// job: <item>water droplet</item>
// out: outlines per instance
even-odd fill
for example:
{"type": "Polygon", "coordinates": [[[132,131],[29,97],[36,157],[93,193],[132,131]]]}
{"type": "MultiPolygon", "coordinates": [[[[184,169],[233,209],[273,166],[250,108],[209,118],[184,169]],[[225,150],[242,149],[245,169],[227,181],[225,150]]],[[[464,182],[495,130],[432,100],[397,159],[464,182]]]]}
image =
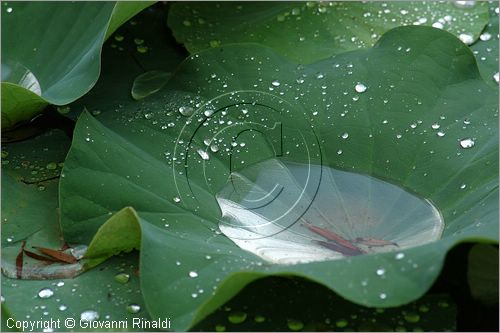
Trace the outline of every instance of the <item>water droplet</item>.
{"type": "Polygon", "coordinates": [[[500,76],[499,72],[496,72],[493,76],[494,81],[495,81],[498,85],[500,80],[500,76]]]}
{"type": "Polygon", "coordinates": [[[83,311],[80,315],[80,319],[83,321],[88,322],[94,321],[99,319],[99,314],[97,311],[91,310],[85,310],[87,311],[83,311]]]}
{"type": "Polygon", "coordinates": [[[147,53],[148,51],[148,47],[144,45],[138,45],[136,48],[139,53],[147,53]]]}
{"type": "Polygon", "coordinates": [[[175,203],[178,203],[182,200],[178,197],[174,197],[173,200],[175,203]]]}
{"type": "Polygon", "coordinates": [[[343,328],[347,327],[348,323],[348,321],[344,319],[340,319],[336,321],[335,325],[339,328],[343,328]]]}
{"type": "Polygon", "coordinates": [[[428,310],[430,310],[428,306],[424,305],[422,305],[419,307],[419,311],[425,313],[430,311],[428,310]]]}
{"type": "Polygon", "coordinates": [[[118,34],[117,33],[114,37],[115,40],[119,42],[123,41],[124,40],[124,36],[118,34]]]}
{"type": "Polygon", "coordinates": [[[432,25],[432,27],[440,29],[444,29],[442,28],[444,27],[442,23],[438,22],[434,22],[432,25]]]}
{"type": "Polygon", "coordinates": [[[445,135],[445,133],[441,131],[439,131],[438,133],[437,131],[437,136],[440,137],[446,136],[445,135]]]}
{"type": "Polygon", "coordinates": [[[194,278],[198,277],[198,273],[194,271],[190,271],[189,273],[189,277],[194,278]]]}
{"type": "Polygon", "coordinates": [[[61,305],[57,308],[61,311],[65,311],[67,308],[67,306],[65,305],[61,305]]]}
{"type": "Polygon", "coordinates": [[[404,318],[407,322],[411,323],[415,323],[419,322],[420,319],[420,315],[417,313],[411,312],[404,314],[404,318]]]}
{"type": "Polygon", "coordinates": [[[188,20],[184,20],[183,23],[184,26],[189,27],[191,26],[191,22],[188,20]]]}
{"type": "Polygon", "coordinates": [[[454,2],[454,5],[459,8],[471,8],[475,6],[476,2],[477,1],[472,0],[468,0],[464,1],[462,0],[458,0],[454,2]]]}
{"type": "Polygon", "coordinates": [[[187,106],[180,106],[178,110],[181,115],[186,116],[190,116],[194,113],[195,109],[193,107],[187,106]]]}
{"type": "Polygon", "coordinates": [[[210,117],[214,112],[214,110],[206,110],[205,109],[204,114],[206,117],[210,117]]]}
{"type": "Polygon", "coordinates": [[[124,284],[128,282],[130,278],[130,275],[125,273],[120,273],[116,275],[115,275],[114,279],[119,283],[124,284]]]}
{"type": "Polygon", "coordinates": [[[484,32],[484,33],[480,35],[480,39],[483,41],[487,41],[491,39],[492,35],[490,33],[486,32],[484,32]]]}
{"type": "Polygon", "coordinates": [[[140,45],[144,43],[144,40],[139,38],[135,38],[134,41],[134,42],[136,45],[140,45]]]}
{"type": "Polygon", "coordinates": [[[460,141],[460,146],[465,149],[471,148],[474,147],[475,143],[475,141],[473,139],[469,138],[465,138],[461,140],[460,141]]]}
{"type": "Polygon", "coordinates": [[[130,313],[134,314],[139,312],[141,311],[141,307],[137,304],[129,304],[126,308],[126,310],[130,313]]]}
{"type": "Polygon", "coordinates": [[[153,118],[154,114],[152,113],[146,113],[145,115],[144,113],[144,118],[149,120],[149,119],[153,118]]]}
{"type": "Polygon", "coordinates": [[[198,296],[198,294],[196,293],[192,293],[191,296],[193,298],[197,298],[198,296]]]}
{"type": "Polygon", "coordinates": [[[201,149],[198,149],[197,152],[202,159],[205,160],[209,160],[209,156],[207,152],[201,149]]]}
{"type": "Polygon", "coordinates": [[[44,191],[45,190],[45,186],[43,185],[39,185],[38,188],[39,191],[44,191]]]}
{"type": "Polygon", "coordinates": [[[261,323],[265,321],[267,319],[263,316],[261,315],[257,315],[254,317],[254,321],[258,323],[261,323]]]}
{"type": "Polygon", "coordinates": [[[213,258],[209,255],[207,255],[204,257],[208,260],[212,259],[213,258]]]}
{"type": "Polygon", "coordinates": [[[460,189],[465,189],[466,188],[466,184],[462,184],[460,187],[460,189]]]}
{"type": "Polygon", "coordinates": [[[385,273],[385,269],[381,268],[380,268],[376,270],[376,274],[379,276],[383,276],[385,273]]]}
{"type": "Polygon", "coordinates": [[[272,85],[276,87],[280,86],[280,82],[278,80],[274,80],[273,82],[272,80],[272,85]]]}
{"type": "Polygon", "coordinates": [[[362,93],[366,91],[367,89],[367,88],[364,84],[360,83],[358,83],[355,87],[355,91],[359,93],[362,93]]]}
{"type": "Polygon", "coordinates": [[[292,319],[288,319],[287,324],[288,328],[292,331],[299,331],[303,329],[304,325],[300,320],[292,319]]]}
{"type": "Polygon", "coordinates": [[[215,151],[216,153],[219,149],[218,145],[213,144],[213,145],[210,146],[211,151],[215,153],[215,151]]]}
{"type": "Polygon", "coordinates": [[[459,39],[465,44],[467,45],[471,45],[474,41],[474,40],[473,36],[467,33],[463,33],[459,35],[459,39]]]}
{"type": "Polygon", "coordinates": [[[219,325],[221,324],[215,326],[215,331],[218,332],[224,332],[226,331],[226,327],[223,325],[219,325]]]}
{"type": "Polygon", "coordinates": [[[350,135],[346,132],[342,134],[341,137],[343,139],[347,139],[349,136],[350,135]]]}
{"type": "Polygon", "coordinates": [[[441,126],[437,123],[435,123],[431,125],[431,128],[434,129],[439,129],[440,127],[441,126]]]}
{"type": "Polygon", "coordinates": [[[11,13],[13,10],[13,8],[9,7],[6,9],[7,13],[11,13]]]}
{"type": "Polygon", "coordinates": [[[230,313],[227,319],[228,319],[229,322],[233,324],[238,324],[242,323],[246,320],[247,316],[248,315],[244,312],[240,311],[235,311],[231,313],[230,313]]]}
{"type": "Polygon", "coordinates": [[[52,289],[48,288],[44,288],[39,291],[38,296],[43,299],[47,299],[52,297],[54,295],[54,291],[52,289]]]}
{"type": "Polygon", "coordinates": [[[61,287],[65,285],[65,282],[61,281],[57,282],[56,285],[57,287],[61,287]]]}
{"type": "Polygon", "coordinates": [[[86,137],[85,140],[86,142],[90,142],[91,141],[90,137],[86,137]]]}
{"type": "Polygon", "coordinates": [[[383,300],[387,298],[387,294],[385,293],[380,293],[379,296],[379,298],[383,300]]]}
{"type": "Polygon", "coordinates": [[[343,152],[340,148],[337,152],[338,155],[341,155],[343,152]]]}

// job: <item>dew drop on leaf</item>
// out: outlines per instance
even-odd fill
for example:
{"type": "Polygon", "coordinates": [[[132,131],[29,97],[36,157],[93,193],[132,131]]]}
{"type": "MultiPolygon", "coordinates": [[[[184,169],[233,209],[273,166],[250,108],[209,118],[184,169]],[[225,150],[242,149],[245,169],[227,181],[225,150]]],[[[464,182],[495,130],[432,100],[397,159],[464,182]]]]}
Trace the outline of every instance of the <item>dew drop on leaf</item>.
{"type": "Polygon", "coordinates": [[[364,84],[360,83],[358,83],[355,87],[355,91],[359,93],[362,93],[366,91],[367,89],[367,88],[364,84]]]}
{"type": "Polygon", "coordinates": [[[207,152],[201,149],[198,149],[197,152],[202,159],[205,160],[209,160],[209,156],[207,152]]]}
{"type": "Polygon", "coordinates": [[[130,278],[130,275],[125,273],[120,273],[116,275],[115,274],[114,280],[119,283],[124,284],[128,282],[130,278]]]}
{"type": "Polygon", "coordinates": [[[190,276],[188,277],[194,278],[198,277],[198,273],[194,271],[190,271],[188,275],[190,276]]]}
{"type": "Polygon", "coordinates": [[[471,45],[474,41],[474,40],[473,36],[467,33],[463,33],[459,35],[459,39],[465,44],[467,45],[471,45]]]}
{"type": "Polygon", "coordinates": [[[404,318],[407,322],[412,323],[416,323],[420,321],[420,315],[418,313],[410,312],[411,313],[406,313],[404,316],[404,318]]]}
{"type": "Polygon", "coordinates": [[[395,257],[396,260],[400,260],[404,258],[405,256],[405,254],[401,252],[400,252],[396,254],[395,257]]]}
{"type": "Polygon", "coordinates": [[[140,312],[141,308],[138,304],[129,304],[126,308],[127,312],[134,314],[140,312]]]}
{"type": "Polygon", "coordinates": [[[257,315],[254,317],[254,321],[258,323],[261,323],[265,321],[267,319],[263,316],[261,315],[257,315]]]}
{"type": "Polygon", "coordinates": [[[230,323],[234,324],[238,324],[242,323],[246,320],[247,316],[248,315],[244,312],[240,311],[234,311],[229,314],[228,318],[227,318],[230,323]]]}
{"type": "Polygon", "coordinates": [[[475,143],[475,141],[473,139],[469,138],[465,138],[461,140],[460,141],[460,146],[465,149],[471,148],[474,147],[475,143]]]}
{"type": "Polygon", "coordinates": [[[340,319],[336,321],[335,325],[339,328],[343,328],[347,327],[348,323],[348,321],[344,319],[340,319]]]}
{"type": "Polygon", "coordinates": [[[52,297],[54,295],[54,291],[52,289],[48,288],[44,288],[39,291],[38,296],[43,299],[47,299],[52,297]]]}
{"type": "Polygon", "coordinates": [[[193,107],[187,106],[180,106],[178,110],[181,115],[184,116],[190,116],[194,113],[195,109],[193,107]]]}
{"type": "Polygon", "coordinates": [[[87,322],[91,322],[99,319],[99,314],[97,311],[93,310],[85,310],[87,311],[83,311],[80,315],[80,319],[83,321],[87,322]]]}
{"type": "Polygon", "coordinates": [[[178,197],[174,197],[173,200],[175,203],[178,203],[182,200],[178,197]]]}
{"type": "Polygon", "coordinates": [[[495,81],[498,85],[500,80],[500,76],[499,72],[496,72],[493,76],[494,81],[495,81]]]}
{"type": "Polygon", "coordinates": [[[381,268],[380,268],[376,270],[376,274],[379,276],[383,276],[385,273],[385,269],[381,268]]]}
{"type": "Polygon", "coordinates": [[[302,330],[304,326],[303,322],[300,321],[295,319],[289,319],[287,322],[287,324],[288,328],[292,331],[298,331],[302,330]]]}

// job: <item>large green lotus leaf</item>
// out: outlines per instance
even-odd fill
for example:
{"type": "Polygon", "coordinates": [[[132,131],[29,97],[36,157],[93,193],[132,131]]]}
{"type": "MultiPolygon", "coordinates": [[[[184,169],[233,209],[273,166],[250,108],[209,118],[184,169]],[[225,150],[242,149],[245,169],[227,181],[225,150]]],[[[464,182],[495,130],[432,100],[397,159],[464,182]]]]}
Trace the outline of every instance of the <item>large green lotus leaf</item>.
{"type": "Polygon", "coordinates": [[[50,3],[34,2],[8,2],[2,8],[2,129],[10,128],[22,121],[28,120],[39,112],[49,103],[59,105],[70,103],[90,90],[97,80],[100,70],[100,52],[106,36],[110,34],[127,19],[151,4],[151,2],[130,2],[124,3],[104,2],[82,2],[70,3],[54,2],[50,3]]]}
{"type": "Polygon", "coordinates": [[[381,2],[363,2],[359,1],[343,2],[331,2],[203,2],[180,2],[173,5],[169,15],[168,25],[172,28],[177,40],[185,45],[190,52],[197,52],[201,50],[230,43],[245,42],[254,42],[266,45],[298,63],[311,63],[345,51],[372,46],[384,32],[396,27],[406,25],[421,25],[432,26],[446,30],[458,36],[469,44],[476,40],[488,21],[488,4],[479,2],[403,2],[399,1],[381,2]]]}
{"type": "Polygon", "coordinates": [[[481,73],[486,81],[491,83],[493,85],[498,85],[499,81],[498,71],[499,73],[499,61],[498,57],[499,51],[499,27],[499,8],[497,2],[490,2],[489,8],[490,10],[490,19],[488,24],[480,36],[480,37],[471,47],[475,56],[481,73]]]}
{"type": "MultiPolygon", "coordinates": [[[[172,316],[172,329],[185,330],[204,318],[254,280],[271,275],[300,276],[324,285],[349,300],[362,305],[388,307],[408,303],[425,293],[438,275],[447,251],[461,241],[498,241],[498,161],[497,92],[481,79],[472,51],[459,40],[446,32],[427,27],[403,27],[388,31],[372,49],[346,53],[309,66],[296,66],[269,48],[253,44],[238,44],[195,54],[182,64],[164,88],[146,99],[128,104],[117,112],[103,112],[97,120],[86,112],[78,120],[71,149],[66,160],[60,190],[62,225],[65,237],[74,242],[87,244],[110,215],[128,206],[135,208],[141,232],[141,288],[151,317],[172,316]],[[369,250],[370,254],[332,260],[313,251],[313,258],[319,261],[278,264],[273,260],[263,259],[262,252],[242,250],[239,237],[228,238],[222,233],[225,220],[221,219],[220,194],[230,182],[242,185],[242,194],[260,191],[259,175],[288,183],[293,180],[282,166],[293,172],[293,162],[308,165],[322,164],[334,176],[323,183],[333,187],[319,191],[331,199],[316,206],[318,215],[340,202],[353,214],[383,207],[387,210],[387,222],[407,218],[414,211],[401,196],[389,196],[398,186],[429,200],[438,208],[445,222],[440,240],[421,239],[408,246],[369,250]],[[380,182],[383,178],[388,192],[369,194],[380,182]],[[352,176],[362,180],[350,183],[352,176]]],[[[298,253],[293,245],[314,247],[311,242],[283,243],[276,232],[265,237],[271,251],[298,253]]],[[[365,214],[348,229],[333,230],[347,237],[368,226],[365,214]]],[[[421,231],[418,217],[398,229],[409,237],[421,231]]],[[[381,228],[377,241],[394,231],[381,228]]],[[[319,216],[308,221],[314,224],[321,220],[319,216]]],[[[110,253],[115,253],[120,244],[114,244],[110,253]]],[[[99,247],[97,237],[92,247],[99,247]]],[[[101,231],[101,241],[107,239],[101,231]]]]}

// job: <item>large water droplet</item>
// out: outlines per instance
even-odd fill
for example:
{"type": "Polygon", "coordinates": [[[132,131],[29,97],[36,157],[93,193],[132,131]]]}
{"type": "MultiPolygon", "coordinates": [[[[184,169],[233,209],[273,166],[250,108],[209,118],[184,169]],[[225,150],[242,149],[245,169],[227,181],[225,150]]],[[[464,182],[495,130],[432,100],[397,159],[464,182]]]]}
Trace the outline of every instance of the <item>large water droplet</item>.
{"type": "Polygon", "coordinates": [[[53,296],[54,295],[54,291],[52,289],[48,288],[44,288],[39,291],[38,296],[43,299],[47,299],[53,296]]]}
{"type": "Polygon", "coordinates": [[[335,325],[339,328],[343,328],[347,327],[348,323],[348,321],[344,319],[340,319],[336,321],[335,325]]]}
{"type": "Polygon", "coordinates": [[[465,44],[467,45],[471,45],[474,41],[474,39],[472,35],[467,33],[463,33],[459,35],[459,39],[465,44]]]}
{"type": "Polygon", "coordinates": [[[304,327],[304,325],[302,321],[294,319],[288,319],[287,324],[288,328],[292,331],[299,331],[303,329],[304,327]]]}
{"type": "Polygon", "coordinates": [[[416,323],[420,321],[420,315],[418,313],[410,312],[411,313],[406,313],[404,316],[404,318],[407,322],[412,323],[416,323]]]}
{"type": "Polygon", "coordinates": [[[141,311],[141,307],[137,304],[129,304],[126,308],[126,310],[130,313],[134,314],[139,312],[141,311]]]}
{"type": "Polygon", "coordinates": [[[473,139],[469,138],[465,138],[461,140],[460,141],[460,146],[465,149],[471,148],[474,147],[475,143],[475,141],[473,139]]]}
{"type": "Polygon", "coordinates": [[[234,311],[229,314],[228,318],[227,318],[230,323],[234,324],[238,324],[242,323],[246,320],[247,316],[248,315],[244,312],[240,311],[234,311]]]}
{"type": "Polygon", "coordinates": [[[180,106],[178,110],[181,115],[186,116],[190,116],[194,113],[195,109],[193,107],[187,106],[180,106]]]}
{"type": "Polygon", "coordinates": [[[367,89],[367,88],[364,84],[360,83],[358,83],[355,87],[355,91],[359,93],[362,93],[366,91],[367,89]]]}
{"type": "Polygon", "coordinates": [[[492,35],[490,33],[486,32],[485,32],[480,35],[480,39],[483,41],[487,41],[491,39],[492,35]]]}
{"type": "Polygon", "coordinates": [[[83,321],[89,322],[94,321],[99,319],[99,314],[97,311],[93,310],[85,310],[87,311],[83,311],[80,315],[80,319],[83,321]]]}
{"type": "Polygon", "coordinates": [[[395,256],[396,260],[400,260],[404,258],[405,256],[405,254],[401,252],[397,253],[395,256]]]}
{"type": "Polygon", "coordinates": [[[198,149],[197,152],[202,159],[205,160],[209,160],[209,156],[207,152],[201,149],[198,149]]]}
{"type": "Polygon", "coordinates": [[[198,277],[198,273],[194,271],[190,271],[188,275],[190,276],[188,277],[194,278],[198,277]]]}
{"type": "Polygon", "coordinates": [[[343,139],[347,139],[349,136],[350,135],[346,132],[342,134],[341,137],[343,139]]]}
{"type": "Polygon", "coordinates": [[[280,86],[280,82],[278,80],[274,80],[273,82],[272,80],[272,85],[276,87],[280,86]]]}
{"type": "Polygon", "coordinates": [[[114,279],[119,283],[124,284],[128,282],[130,278],[130,275],[125,273],[120,273],[116,275],[115,275],[114,279]]]}
{"type": "Polygon", "coordinates": [[[472,8],[476,5],[476,1],[472,0],[467,0],[465,1],[461,0],[457,0],[459,1],[454,1],[454,5],[459,8],[472,8]]]}
{"type": "Polygon", "coordinates": [[[381,268],[380,268],[376,270],[376,274],[379,276],[383,276],[385,273],[385,269],[381,268]]]}

